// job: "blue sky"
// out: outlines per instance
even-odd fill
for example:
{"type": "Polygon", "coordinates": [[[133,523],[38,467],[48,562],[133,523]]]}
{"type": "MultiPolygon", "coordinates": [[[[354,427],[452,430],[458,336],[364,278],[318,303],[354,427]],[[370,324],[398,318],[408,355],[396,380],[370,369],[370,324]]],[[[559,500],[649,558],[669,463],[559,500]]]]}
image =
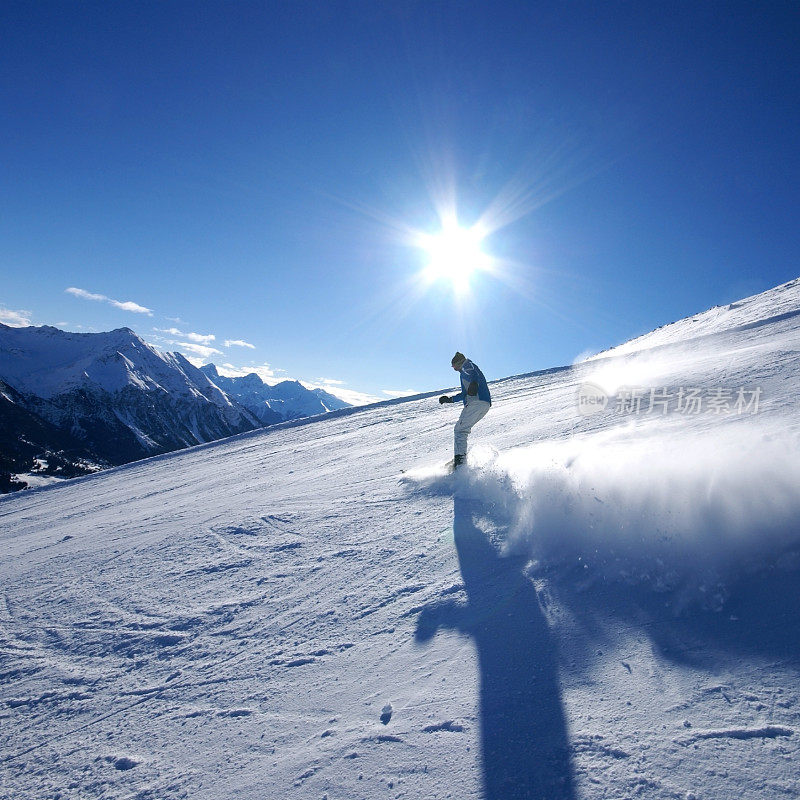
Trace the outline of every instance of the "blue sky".
{"type": "Polygon", "coordinates": [[[129,326],[158,346],[240,368],[381,397],[407,390],[427,390],[452,384],[450,356],[458,348],[477,360],[489,379],[572,362],[580,353],[602,349],[673,320],[798,277],[799,265],[800,16],[795,3],[404,2],[287,2],[2,3],[3,45],[0,55],[0,319],[91,331],[129,326]],[[486,263],[459,292],[447,278],[423,279],[429,256],[419,237],[436,233],[454,214],[464,229],[480,223],[486,263]]]}

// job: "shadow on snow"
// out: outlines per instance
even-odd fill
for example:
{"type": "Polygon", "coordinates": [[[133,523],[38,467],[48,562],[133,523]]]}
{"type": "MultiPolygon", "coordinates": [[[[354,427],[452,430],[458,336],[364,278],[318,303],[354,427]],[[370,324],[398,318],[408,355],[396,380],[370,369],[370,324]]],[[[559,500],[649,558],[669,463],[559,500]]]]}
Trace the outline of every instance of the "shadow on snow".
{"type": "Polygon", "coordinates": [[[526,559],[502,557],[479,526],[487,508],[481,501],[454,499],[454,539],[468,601],[465,606],[454,601],[438,602],[426,606],[419,616],[415,638],[422,643],[433,637],[439,627],[449,627],[475,637],[480,665],[480,717],[485,800],[572,800],[575,796],[566,723],[561,698],[555,643],[547,624],[534,587],[522,572],[526,559]]]}
{"type": "Polygon", "coordinates": [[[606,644],[604,631],[609,618],[646,632],[656,652],[666,660],[696,668],[713,670],[733,657],[778,659],[800,670],[800,568],[773,564],[730,578],[727,588],[727,597],[721,609],[714,610],[694,604],[686,608],[675,602],[674,593],[658,593],[646,585],[627,585],[598,573],[587,581],[581,568],[547,570],[549,590],[557,597],[557,603],[568,608],[576,624],[571,631],[561,633],[572,641],[562,643],[562,649],[572,648],[579,661],[585,664],[591,662],[591,652],[599,645],[606,644]]]}

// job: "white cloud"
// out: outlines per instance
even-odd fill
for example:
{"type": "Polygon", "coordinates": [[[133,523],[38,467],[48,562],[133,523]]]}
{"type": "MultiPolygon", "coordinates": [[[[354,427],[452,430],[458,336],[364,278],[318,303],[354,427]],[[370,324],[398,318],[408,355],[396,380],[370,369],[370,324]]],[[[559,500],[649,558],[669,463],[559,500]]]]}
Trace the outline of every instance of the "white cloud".
{"type": "Polygon", "coordinates": [[[154,331],[188,339],[191,342],[198,344],[207,345],[216,340],[216,336],[212,334],[205,335],[192,332],[185,333],[176,328],[172,327],[167,329],[153,328],[154,331]]]}
{"type": "Polygon", "coordinates": [[[225,377],[242,377],[256,370],[255,368],[239,367],[229,363],[225,363],[216,365],[219,374],[225,377]]]}
{"type": "Polygon", "coordinates": [[[108,303],[118,309],[134,313],[141,313],[152,317],[153,311],[132,301],[120,301],[113,299],[101,294],[94,293],[75,287],[68,287],[65,292],[80,298],[95,301],[108,303]]]}
{"type": "Polygon", "coordinates": [[[112,305],[122,310],[134,313],[140,313],[152,316],[153,312],[149,309],[134,302],[130,301],[117,301],[109,298],[108,302],[112,305]]]}
{"type": "Polygon", "coordinates": [[[274,384],[277,380],[276,372],[280,372],[283,370],[276,370],[268,364],[244,366],[238,367],[229,363],[225,363],[221,365],[217,365],[217,370],[220,375],[227,377],[241,377],[255,372],[265,383],[274,384]]]}
{"type": "Polygon", "coordinates": [[[72,287],[68,287],[65,292],[84,299],[99,301],[105,301],[109,298],[103,295],[91,293],[83,289],[72,287]]]}
{"type": "Polygon", "coordinates": [[[342,386],[346,385],[346,382],[340,380],[325,378],[318,378],[319,382],[324,385],[333,386],[342,386]]]}
{"type": "Polygon", "coordinates": [[[216,336],[212,334],[204,335],[193,332],[185,333],[186,338],[193,342],[200,344],[205,344],[207,345],[216,340],[216,336]]]}
{"type": "Polygon", "coordinates": [[[417,390],[407,389],[405,390],[382,390],[383,394],[391,398],[395,398],[411,396],[416,395],[421,393],[417,390]]]}
{"type": "Polygon", "coordinates": [[[31,312],[26,310],[14,310],[4,307],[0,307],[0,322],[4,323],[12,327],[26,327],[31,325],[31,312]]]}
{"type": "Polygon", "coordinates": [[[247,348],[252,349],[256,349],[254,345],[250,343],[243,340],[225,340],[224,345],[227,348],[234,346],[247,348]]]}
{"type": "Polygon", "coordinates": [[[178,348],[206,359],[210,358],[213,355],[222,355],[221,351],[209,346],[192,342],[170,341],[169,344],[178,348]]]}

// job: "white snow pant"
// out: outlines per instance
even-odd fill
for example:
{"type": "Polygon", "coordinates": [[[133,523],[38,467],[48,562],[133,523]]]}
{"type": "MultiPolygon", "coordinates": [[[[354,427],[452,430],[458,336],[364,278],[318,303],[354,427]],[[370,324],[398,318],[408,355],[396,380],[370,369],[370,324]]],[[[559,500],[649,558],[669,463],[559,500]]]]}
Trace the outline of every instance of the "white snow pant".
{"type": "Polygon", "coordinates": [[[454,454],[466,456],[467,450],[467,440],[473,426],[485,416],[491,407],[491,403],[479,399],[475,396],[467,395],[466,404],[463,409],[459,418],[454,427],[454,454]]]}

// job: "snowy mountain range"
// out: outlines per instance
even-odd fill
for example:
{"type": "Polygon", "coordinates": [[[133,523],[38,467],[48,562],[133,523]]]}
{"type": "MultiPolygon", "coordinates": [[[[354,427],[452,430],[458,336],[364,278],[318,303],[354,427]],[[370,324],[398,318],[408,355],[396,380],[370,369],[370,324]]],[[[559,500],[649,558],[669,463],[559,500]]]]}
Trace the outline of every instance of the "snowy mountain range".
{"type": "Polygon", "coordinates": [[[535,800],[790,798],[800,793],[800,280],[687,319],[585,361],[492,382],[493,408],[472,433],[467,468],[445,475],[457,409],[439,404],[434,393],[299,420],[0,499],[0,786],[7,797],[158,798],[325,800],[535,800]]]}
{"type": "Polygon", "coordinates": [[[199,368],[203,373],[229,396],[237,401],[260,420],[262,425],[305,417],[349,407],[348,403],[321,389],[308,389],[298,381],[286,380],[274,385],[266,384],[257,374],[253,373],[240,377],[228,377],[220,375],[214,363],[199,368]]]}
{"type": "Polygon", "coordinates": [[[179,353],[163,353],[150,346],[127,327],[105,333],[69,333],[49,326],[18,328],[0,325],[0,483],[5,490],[32,485],[49,477],[70,477],[239,433],[278,422],[347,406],[341,400],[291,381],[268,388],[256,375],[226,380],[211,366],[200,370],[179,353]],[[231,395],[219,386],[224,383],[231,395]]]}

